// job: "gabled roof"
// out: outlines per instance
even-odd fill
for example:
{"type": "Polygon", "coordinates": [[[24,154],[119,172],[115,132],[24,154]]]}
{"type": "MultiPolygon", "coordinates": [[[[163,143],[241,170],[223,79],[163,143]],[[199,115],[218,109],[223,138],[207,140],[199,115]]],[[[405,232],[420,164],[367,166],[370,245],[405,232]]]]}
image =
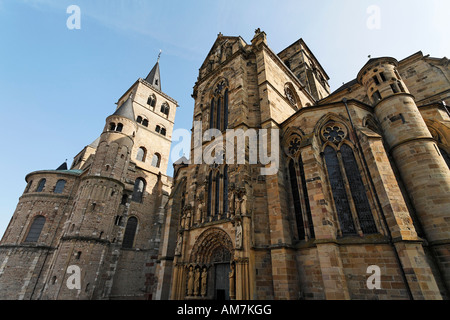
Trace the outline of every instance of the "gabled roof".
{"type": "Polygon", "coordinates": [[[127,118],[131,120],[135,121],[135,116],[133,108],[133,102],[132,95],[130,95],[128,99],[117,109],[113,115],[120,116],[127,118]]]}

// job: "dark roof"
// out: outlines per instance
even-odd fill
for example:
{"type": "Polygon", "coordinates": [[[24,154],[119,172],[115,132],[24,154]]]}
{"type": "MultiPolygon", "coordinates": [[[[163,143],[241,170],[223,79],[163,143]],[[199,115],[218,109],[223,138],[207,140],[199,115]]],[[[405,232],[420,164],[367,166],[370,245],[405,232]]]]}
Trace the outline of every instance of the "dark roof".
{"type": "Polygon", "coordinates": [[[161,85],[160,72],[159,61],[158,61],[148,75],[145,80],[154,87],[160,91],[161,91],[161,85]]]}
{"type": "Polygon", "coordinates": [[[333,92],[331,95],[335,94],[351,87],[357,83],[358,83],[357,79],[355,79],[351,81],[344,84],[333,92]]]}
{"type": "Polygon", "coordinates": [[[63,171],[68,170],[67,162],[65,162],[59,166],[56,170],[57,171],[63,171]]]}
{"type": "Polygon", "coordinates": [[[135,121],[135,117],[133,107],[133,100],[131,94],[128,99],[117,109],[113,115],[120,116],[127,118],[131,120],[135,121]]]}

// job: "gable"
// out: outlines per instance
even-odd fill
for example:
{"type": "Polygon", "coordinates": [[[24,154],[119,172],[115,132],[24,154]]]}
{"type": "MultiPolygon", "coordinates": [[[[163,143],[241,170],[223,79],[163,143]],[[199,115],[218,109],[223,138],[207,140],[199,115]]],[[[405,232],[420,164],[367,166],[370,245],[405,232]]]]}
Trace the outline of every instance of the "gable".
{"type": "Polygon", "coordinates": [[[213,70],[219,65],[228,59],[237,51],[247,45],[243,39],[240,36],[236,37],[230,36],[224,36],[220,33],[204,61],[200,69],[200,78],[201,78],[208,73],[213,70]]]}

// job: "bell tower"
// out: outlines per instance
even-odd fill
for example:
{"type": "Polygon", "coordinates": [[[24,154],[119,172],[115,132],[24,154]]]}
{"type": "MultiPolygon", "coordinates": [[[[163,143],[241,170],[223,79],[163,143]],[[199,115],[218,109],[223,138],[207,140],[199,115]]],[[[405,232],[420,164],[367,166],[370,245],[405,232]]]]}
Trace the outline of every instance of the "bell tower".
{"type": "Polygon", "coordinates": [[[92,159],[84,164],[79,187],[71,210],[64,225],[64,231],[48,271],[45,287],[40,298],[47,299],[100,299],[130,297],[141,299],[151,299],[156,265],[155,261],[159,247],[161,221],[171,184],[166,174],[170,154],[171,138],[177,105],[176,101],[161,91],[159,59],[145,79],[139,78],[118,101],[118,107],[112,115],[108,116],[102,133],[97,140],[92,159]],[[67,285],[73,266],[79,270],[80,287],[75,289],[67,285]],[[142,268],[143,272],[134,272],[136,267],[142,268]]]}

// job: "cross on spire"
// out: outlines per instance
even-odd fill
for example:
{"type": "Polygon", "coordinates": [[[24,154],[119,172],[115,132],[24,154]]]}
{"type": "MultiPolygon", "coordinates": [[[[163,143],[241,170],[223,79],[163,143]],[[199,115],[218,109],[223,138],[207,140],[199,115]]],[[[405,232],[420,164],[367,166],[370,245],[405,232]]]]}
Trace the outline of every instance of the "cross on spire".
{"type": "Polygon", "coordinates": [[[160,53],[159,51],[157,62],[159,62],[162,52],[162,50],[160,50],[160,53]]]}

